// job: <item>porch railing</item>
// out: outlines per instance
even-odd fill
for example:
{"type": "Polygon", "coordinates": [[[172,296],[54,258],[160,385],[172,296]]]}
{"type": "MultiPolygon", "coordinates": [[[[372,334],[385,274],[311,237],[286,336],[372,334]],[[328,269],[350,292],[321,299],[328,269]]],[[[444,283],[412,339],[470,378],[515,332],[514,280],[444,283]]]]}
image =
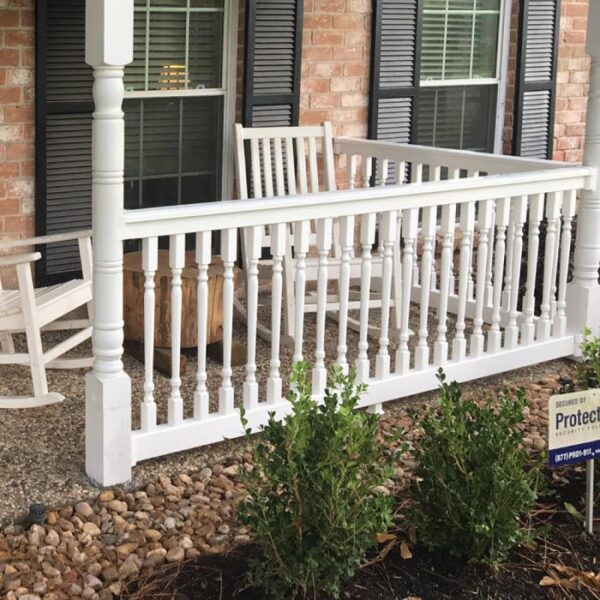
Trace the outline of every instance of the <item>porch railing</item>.
{"type": "MultiPolygon", "coordinates": [[[[297,322],[292,360],[304,357],[313,364],[315,395],[322,395],[327,363],[355,364],[361,379],[370,385],[362,405],[376,409],[385,402],[434,387],[436,366],[443,365],[451,378],[466,380],[573,353],[576,333],[587,323],[600,330],[598,282],[600,202],[593,169],[471,153],[344,139],[335,140],[349,189],[325,194],[123,212],[124,123],[122,110],[124,66],[133,60],[133,0],[86,0],[86,61],[94,68],[93,177],[94,294],[94,367],[86,382],[86,471],[104,486],[127,481],[137,461],[241,434],[237,405],[244,403],[254,429],[273,411],[286,412],[284,359],[288,350],[281,344],[279,324],[282,301],[281,263],[288,242],[294,249],[297,322]],[[132,429],[131,382],[123,367],[123,242],[141,239],[144,258],[147,353],[152,347],[153,272],[159,236],[168,238],[172,276],[173,374],[164,398],[158,396],[151,366],[146,363],[143,390],[136,386],[134,403],[141,406],[139,427],[132,429]],[[196,236],[199,322],[206,318],[206,275],[212,240],[219,234],[224,273],[223,309],[224,323],[223,366],[215,381],[209,379],[201,326],[193,398],[186,398],[178,373],[179,332],[182,318],[181,278],[186,234],[196,236]],[[246,263],[248,323],[243,334],[248,353],[242,385],[234,390],[231,355],[235,287],[233,273],[239,231],[245,227],[252,241],[264,226],[271,227],[273,273],[267,309],[273,335],[267,350],[270,361],[264,378],[258,367],[256,325],[265,306],[259,306],[256,263],[261,257],[253,243],[246,263]],[[310,221],[317,227],[317,323],[310,323],[302,310],[310,221]],[[335,286],[340,305],[328,319],[327,297],[334,228],[339,239],[339,273],[335,286]],[[576,247],[574,281],[568,285],[572,224],[579,190],[583,190],[576,247]],[[357,339],[350,340],[347,297],[360,295],[357,339]],[[381,297],[376,310],[366,301],[373,290],[381,297]],[[358,259],[359,281],[353,281],[349,266],[358,259]],[[375,339],[368,333],[372,323],[379,333],[375,339]],[[373,260],[382,264],[374,278],[373,260]]],[[[600,164],[600,94],[590,93],[586,163],[600,164]]],[[[592,56],[591,89],[600,88],[600,50],[588,44],[592,56]]]]}
{"type": "Polygon", "coordinates": [[[571,224],[575,212],[577,191],[591,184],[592,169],[531,162],[534,172],[524,169],[530,161],[439,150],[408,147],[360,140],[337,139],[336,150],[345,156],[351,182],[356,176],[355,165],[369,165],[374,157],[381,175],[374,183],[389,182],[389,172],[411,176],[412,184],[373,185],[372,177],[367,187],[310,195],[125,211],[120,234],[121,241],[142,240],[145,279],[146,361],[144,392],[133,401],[141,403],[140,427],[130,434],[132,462],[223,440],[243,434],[237,407],[243,403],[253,429],[266,421],[269,412],[285,413],[288,408],[281,369],[282,260],[289,242],[295,258],[296,323],[302,324],[294,339],[294,360],[311,357],[316,396],[323,394],[328,363],[357,367],[360,380],[370,385],[361,405],[369,407],[436,387],[435,370],[442,364],[451,376],[463,381],[574,353],[574,340],[566,315],[566,293],[571,252],[571,224]],[[259,248],[255,243],[245,271],[249,317],[244,329],[247,358],[245,382],[236,390],[232,382],[231,347],[233,337],[234,265],[238,255],[238,233],[244,228],[247,237],[257,239],[266,225],[271,228],[273,271],[268,314],[272,331],[267,378],[257,379],[258,270],[259,248]],[[152,359],[154,327],[154,286],[158,237],[168,237],[171,274],[172,373],[168,398],[155,398],[152,359]],[[194,399],[182,397],[179,362],[182,313],[181,274],[185,258],[185,236],[194,234],[198,272],[198,346],[194,399]],[[224,272],[223,307],[223,361],[217,393],[209,397],[205,340],[207,312],[207,275],[213,241],[218,233],[224,272]],[[309,345],[303,332],[306,259],[311,221],[317,233],[318,266],[316,332],[309,345]],[[339,232],[340,248],[339,280],[334,281],[341,307],[334,316],[338,338],[333,356],[325,338],[334,227],[339,232]],[[348,345],[348,299],[352,293],[363,300],[357,319],[360,324],[352,361],[348,345]],[[381,297],[381,308],[369,308],[369,296],[375,289],[381,297]],[[350,262],[360,263],[360,282],[350,279],[350,262]],[[372,262],[382,260],[381,279],[372,279],[372,262]],[[165,422],[158,424],[157,403],[166,403],[165,422]],[[192,415],[184,419],[184,402],[193,403],[192,415]],[[378,338],[369,337],[369,325],[377,322],[378,338]],[[540,246],[544,248],[543,261],[539,261],[540,246]],[[432,180],[424,183],[423,172],[432,180]]]}

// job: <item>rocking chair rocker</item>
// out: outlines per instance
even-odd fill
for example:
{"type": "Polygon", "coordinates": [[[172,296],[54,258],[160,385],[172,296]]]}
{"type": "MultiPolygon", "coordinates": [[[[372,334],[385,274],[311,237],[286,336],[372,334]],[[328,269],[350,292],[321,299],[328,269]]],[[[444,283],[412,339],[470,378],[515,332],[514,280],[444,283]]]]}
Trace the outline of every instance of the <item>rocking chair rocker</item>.
{"type": "Polygon", "coordinates": [[[42,257],[39,252],[6,255],[0,257],[0,269],[15,267],[17,273],[18,289],[14,290],[3,289],[0,281],[0,365],[13,364],[30,365],[34,392],[33,397],[0,397],[0,408],[33,408],[62,401],[64,397],[58,393],[48,391],[46,368],[85,368],[91,366],[92,357],[74,358],[60,358],[68,351],[80,344],[91,336],[92,284],[92,256],[90,230],[72,233],[47,236],[1,243],[0,250],[78,240],[83,277],[60,284],[34,289],[30,264],[42,257]],[[42,331],[59,331],[69,329],[80,329],[76,333],[44,352],[42,345],[42,331]],[[13,334],[25,332],[27,347],[27,353],[15,352],[13,334]],[[88,318],[74,319],[66,317],[71,311],[87,305],[88,318]]]}

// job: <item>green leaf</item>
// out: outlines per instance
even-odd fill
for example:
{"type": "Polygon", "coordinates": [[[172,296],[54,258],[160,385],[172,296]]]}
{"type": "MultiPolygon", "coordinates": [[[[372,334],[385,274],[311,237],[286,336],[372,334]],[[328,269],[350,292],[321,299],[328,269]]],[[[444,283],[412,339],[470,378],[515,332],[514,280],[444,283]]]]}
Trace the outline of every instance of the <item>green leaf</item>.
{"type": "Polygon", "coordinates": [[[585,519],[584,515],[572,504],[568,502],[565,502],[564,505],[565,510],[574,518],[579,521],[583,522],[585,519]]]}

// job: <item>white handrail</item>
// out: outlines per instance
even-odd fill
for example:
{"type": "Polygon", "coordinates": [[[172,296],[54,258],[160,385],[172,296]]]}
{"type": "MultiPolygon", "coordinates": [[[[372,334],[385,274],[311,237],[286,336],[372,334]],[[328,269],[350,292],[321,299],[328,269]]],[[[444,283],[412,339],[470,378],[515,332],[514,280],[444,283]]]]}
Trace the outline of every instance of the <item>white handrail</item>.
{"type": "Polygon", "coordinates": [[[312,219],[331,218],[364,214],[366,210],[375,213],[386,212],[399,209],[439,206],[526,195],[592,188],[595,184],[596,170],[589,167],[568,166],[560,168],[524,173],[514,173],[474,178],[455,179],[407,185],[395,185],[283,197],[228,201],[172,206],[124,211],[124,218],[120,234],[122,240],[187,233],[301,221],[309,214],[312,219]]]}
{"type": "Polygon", "coordinates": [[[338,137],[333,140],[335,154],[361,155],[373,158],[419,163],[440,165],[450,168],[457,168],[484,171],[490,173],[503,173],[530,172],[539,170],[564,169],[574,166],[564,162],[511,156],[472,151],[451,149],[354,138],[338,137]]]}

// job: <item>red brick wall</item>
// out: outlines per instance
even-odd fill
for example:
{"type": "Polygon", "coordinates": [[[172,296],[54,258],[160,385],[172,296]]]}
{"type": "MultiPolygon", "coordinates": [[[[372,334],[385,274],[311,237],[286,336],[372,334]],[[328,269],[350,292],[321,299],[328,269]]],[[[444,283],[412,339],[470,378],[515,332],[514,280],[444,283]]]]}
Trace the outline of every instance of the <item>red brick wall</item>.
{"type": "Polygon", "coordinates": [[[561,27],[559,47],[554,142],[554,159],[577,163],[582,160],[585,134],[586,110],[589,87],[589,59],[585,51],[585,45],[588,4],[588,0],[562,0],[561,9],[561,27]]]}
{"type": "Polygon", "coordinates": [[[326,120],[331,121],[336,135],[366,136],[367,128],[370,52],[371,0],[305,0],[303,41],[300,124],[316,124],[326,120]]]}
{"type": "Polygon", "coordinates": [[[0,239],[31,236],[34,229],[33,216],[34,206],[34,23],[33,0],[1,0],[0,5],[0,225],[0,239]]]}

